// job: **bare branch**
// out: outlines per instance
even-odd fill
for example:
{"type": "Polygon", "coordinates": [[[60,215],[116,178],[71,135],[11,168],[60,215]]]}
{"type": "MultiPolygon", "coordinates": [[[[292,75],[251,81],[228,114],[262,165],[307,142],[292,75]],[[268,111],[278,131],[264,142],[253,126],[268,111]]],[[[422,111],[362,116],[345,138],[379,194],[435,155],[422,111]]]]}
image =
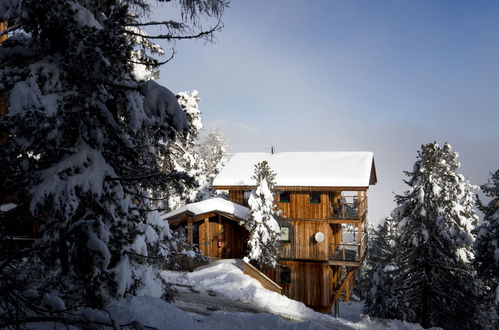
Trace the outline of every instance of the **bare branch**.
{"type": "Polygon", "coordinates": [[[183,35],[185,36],[180,35],[164,34],[150,36],[143,34],[138,33],[128,30],[124,32],[128,34],[137,36],[148,39],[157,39],[174,40],[193,39],[200,38],[208,36],[213,35],[213,33],[223,28],[223,23],[222,25],[221,20],[219,20],[216,25],[212,28],[194,35],[183,35]]]}
{"type": "Polygon", "coordinates": [[[154,21],[139,23],[130,23],[126,25],[129,26],[137,26],[135,27],[142,26],[150,26],[163,25],[171,29],[176,29],[181,30],[186,28],[187,26],[186,24],[179,22],[173,21],[169,20],[171,21],[154,21]]]}

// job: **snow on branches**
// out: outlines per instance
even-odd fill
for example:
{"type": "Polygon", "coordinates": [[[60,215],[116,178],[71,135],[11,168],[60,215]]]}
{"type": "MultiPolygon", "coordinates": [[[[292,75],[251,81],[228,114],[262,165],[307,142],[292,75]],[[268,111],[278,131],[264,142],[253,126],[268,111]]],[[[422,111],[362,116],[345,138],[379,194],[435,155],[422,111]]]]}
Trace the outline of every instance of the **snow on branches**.
{"type": "Polygon", "coordinates": [[[271,190],[275,185],[274,181],[275,175],[268,165],[267,161],[264,161],[255,165],[255,173],[253,177],[257,184],[256,189],[251,192],[248,202],[250,209],[250,215],[248,219],[244,224],[249,233],[248,246],[249,244],[249,258],[254,261],[261,267],[267,265],[276,267],[279,250],[279,242],[280,228],[275,218],[277,214],[276,213],[273,194],[271,190]]]}
{"type": "Polygon", "coordinates": [[[474,244],[475,254],[475,265],[477,269],[478,277],[485,283],[485,292],[484,299],[489,306],[493,306],[494,311],[490,314],[495,316],[491,318],[497,320],[499,305],[499,169],[491,177],[488,183],[481,186],[482,190],[486,196],[492,199],[485,205],[478,199],[478,208],[483,212],[484,216],[482,223],[476,229],[477,237],[474,244]]]}
{"type": "Polygon", "coordinates": [[[448,143],[441,147],[436,142],[423,145],[418,154],[418,158],[412,171],[405,173],[410,178],[405,182],[411,187],[402,195],[397,195],[395,199],[397,206],[392,215],[398,226],[393,262],[398,269],[394,272],[392,292],[398,306],[397,317],[412,322],[418,322],[424,327],[438,326],[449,329],[463,327],[475,328],[478,324],[476,313],[479,305],[476,285],[471,261],[473,257],[472,245],[474,240],[472,231],[477,222],[477,217],[473,208],[473,194],[476,188],[457,172],[460,166],[456,154],[448,143]]]}
{"type": "MultiPolygon", "coordinates": [[[[71,292],[72,298],[83,304],[100,306],[109,299],[131,294],[162,295],[165,287],[157,273],[162,264],[170,257],[171,233],[168,226],[151,204],[151,192],[165,186],[180,189],[187,179],[184,175],[161,171],[157,156],[169,157],[168,142],[187,134],[192,124],[199,128],[199,122],[192,119],[196,111],[184,111],[173,92],[155,82],[138,79],[133,73],[133,63],[146,61],[144,52],[138,59],[136,49],[148,49],[150,54],[162,54],[145,36],[137,37],[127,27],[142,25],[141,19],[147,16],[149,3],[142,0],[107,1],[59,0],[0,1],[0,21],[9,21],[9,37],[0,48],[0,94],[7,96],[10,111],[0,120],[0,131],[9,133],[0,150],[0,157],[8,174],[1,178],[0,188],[3,195],[15,192],[19,199],[19,204],[28,203],[32,211],[44,224],[34,260],[41,261],[42,273],[58,276],[50,285],[60,292],[71,292]]],[[[219,16],[226,4],[223,0],[179,1],[185,14],[219,16]]],[[[5,293],[16,279],[7,277],[21,263],[16,264],[2,264],[0,292],[5,293]]],[[[46,281],[43,276],[23,284],[42,287],[46,281]]],[[[171,31],[187,31],[186,23],[170,24],[171,31]]],[[[147,63],[152,69],[160,63],[152,60],[147,63]]],[[[193,109],[192,102],[188,101],[188,108],[193,109]]],[[[183,32],[178,37],[189,37],[183,32]]]]}

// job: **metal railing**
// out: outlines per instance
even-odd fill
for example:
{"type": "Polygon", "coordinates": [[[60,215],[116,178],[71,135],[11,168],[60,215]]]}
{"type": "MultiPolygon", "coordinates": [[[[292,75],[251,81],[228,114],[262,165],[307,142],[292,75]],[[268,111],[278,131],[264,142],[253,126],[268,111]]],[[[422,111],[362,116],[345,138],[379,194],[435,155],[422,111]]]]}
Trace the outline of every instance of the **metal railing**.
{"type": "Polygon", "coordinates": [[[355,242],[351,242],[333,243],[331,246],[330,260],[348,261],[360,261],[363,257],[366,249],[367,239],[367,235],[368,234],[364,233],[360,241],[355,242]]]}
{"type": "Polygon", "coordinates": [[[333,219],[359,219],[363,216],[367,209],[367,199],[366,197],[359,201],[355,200],[352,202],[339,202],[331,204],[331,215],[333,219]]]}

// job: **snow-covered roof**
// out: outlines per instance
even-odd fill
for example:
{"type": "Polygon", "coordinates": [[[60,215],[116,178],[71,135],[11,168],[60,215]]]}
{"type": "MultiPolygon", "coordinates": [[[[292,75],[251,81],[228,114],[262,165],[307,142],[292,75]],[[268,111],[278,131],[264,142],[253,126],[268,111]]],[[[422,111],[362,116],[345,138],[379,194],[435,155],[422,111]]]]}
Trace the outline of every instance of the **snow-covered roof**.
{"type": "Polygon", "coordinates": [[[276,174],[276,186],[333,187],[366,187],[377,182],[374,166],[374,157],[372,152],[283,152],[274,154],[262,153],[235,153],[212,183],[216,187],[241,186],[252,186],[256,184],[252,177],[254,173],[254,166],[265,159],[276,174]]]}
{"type": "Polygon", "coordinates": [[[243,206],[224,199],[222,198],[217,197],[209,199],[203,201],[192,203],[186,205],[166,214],[162,215],[162,219],[168,219],[184,213],[189,213],[194,216],[213,212],[217,212],[232,215],[240,219],[245,220],[248,218],[249,213],[249,209],[243,206]]]}

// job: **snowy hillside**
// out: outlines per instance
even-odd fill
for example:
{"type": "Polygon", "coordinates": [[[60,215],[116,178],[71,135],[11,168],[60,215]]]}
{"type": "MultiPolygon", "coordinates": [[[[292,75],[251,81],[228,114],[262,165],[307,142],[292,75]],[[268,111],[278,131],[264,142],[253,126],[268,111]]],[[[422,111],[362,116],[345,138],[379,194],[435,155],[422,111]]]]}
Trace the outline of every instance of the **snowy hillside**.
{"type": "Polygon", "coordinates": [[[225,329],[320,329],[324,328],[343,329],[422,329],[419,325],[389,320],[374,320],[360,317],[360,305],[355,302],[342,304],[341,311],[349,320],[341,318],[337,319],[328,315],[316,312],[308,308],[304,304],[263,288],[258,281],[242,273],[242,261],[237,259],[227,259],[214,262],[191,273],[185,272],[163,271],[161,276],[170,283],[174,284],[177,294],[173,305],[184,311],[196,325],[204,329],[210,328],[225,329]]]}

